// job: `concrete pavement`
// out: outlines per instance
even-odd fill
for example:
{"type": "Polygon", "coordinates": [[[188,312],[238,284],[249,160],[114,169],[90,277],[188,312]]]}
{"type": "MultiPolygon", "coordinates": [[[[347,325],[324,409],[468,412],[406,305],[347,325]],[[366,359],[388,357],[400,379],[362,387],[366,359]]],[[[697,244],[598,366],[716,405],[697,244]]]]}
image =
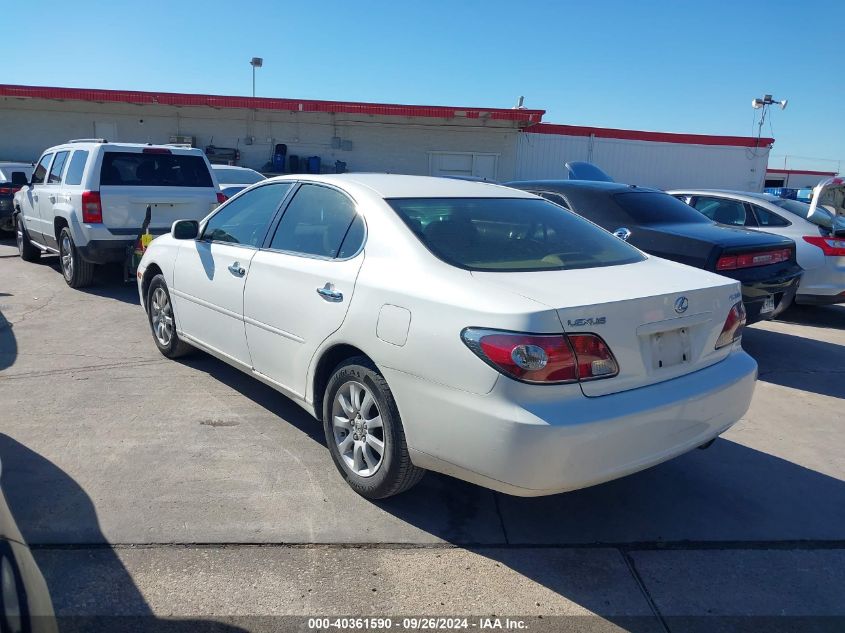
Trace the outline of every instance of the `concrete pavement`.
{"type": "Polygon", "coordinates": [[[52,257],[27,265],[10,242],[0,246],[0,442],[4,491],[26,538],[33,544],[61,614],[123,613],[190,616],[309,614],[509,613],[527,615],[597,614],[600,618],[565,620],[613,628],[691,630],[701,623],[685,616],[845,615],[845,567],[840,556],[845,545],[845,307],[795,309],[782,321],[748,328],[743,344],[760,362],[760,380],[749,415],[707,451],[696,451],[637,475],[586,490],[547,498],[521,500],[430,473],[412,493],[376,504],[362,500],[341,482],[324,447],[320,425],[278,393],[201,353],[177,363],[161,358],[153,344],[133,287],[121,284],[119,271],[107,271],[96,286],[83,293],[66,287],[52,257]]]}

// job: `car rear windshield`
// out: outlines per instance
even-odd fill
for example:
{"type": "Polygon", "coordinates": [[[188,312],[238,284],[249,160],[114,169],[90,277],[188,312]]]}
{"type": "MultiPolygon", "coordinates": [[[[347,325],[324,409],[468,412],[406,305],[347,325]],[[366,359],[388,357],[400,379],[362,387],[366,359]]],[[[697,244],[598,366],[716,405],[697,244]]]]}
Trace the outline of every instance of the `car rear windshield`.
{"type": "Polygon", "coordinates": [[[641,261],[645,258],[634,248],[582,218],[546,200],[511,198],[416,198],[412,199],[392,199],[387,201],[428,249],[443,261],[465,269],[483,271],[525,271],[558,270],[618,265],[641,261]]]}
{"type": "Polygon", "coordinates": [[[213,187],[211,176],[207,164],[201,156],[180,154],[156,153],[104,152],[101,172],[101,185],[188,187],[213,187]]]}
{"type": "Polygon", "coordinates": [[[690,206],[665,193],[643,191],[645,192],[628,192],[614,195],[614,199],[623,210],[638,224],[646,225],[650,224],[705,223],[712,223],[712,221],[690,206]]]}
{"type": "Polygon", "coordinates": [[[246,169],[228,169],[214,168],[215,174],[219,183],[232,184],[253,184],[261,181],[265,179],[260,173],[246,169]]]}
{"type": "MultiPolygon", "coordinates": [[[[825,207],[821,204],[817,206],[817,215],[811,219],[809,218],[810,204],[789,199],[778,199],[769,201],[773,204],[789,212],[813,223],[828,228],[830,228],[834,222],[834,213],[829,209],[825,207]],[[825,215],[825,220],[821,220],[821,215],[825,215]]],[[[840,216],[835,218],[837,232],[845,230],[845,217],[840,216]]]]}

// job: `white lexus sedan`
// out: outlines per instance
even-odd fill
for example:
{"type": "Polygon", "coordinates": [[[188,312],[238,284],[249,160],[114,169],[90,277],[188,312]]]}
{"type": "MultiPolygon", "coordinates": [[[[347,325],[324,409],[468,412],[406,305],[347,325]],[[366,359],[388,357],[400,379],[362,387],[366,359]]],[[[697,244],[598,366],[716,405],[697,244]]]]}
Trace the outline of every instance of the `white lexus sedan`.
{"type": "Polygon", "coordinates": [[[281,391],[323,422],[328,447],[340,473],[358,494],[382,499],[412,487],[428,468],[514,495],[538,496],[581,488],[633,473],[708,443],[736,422],[749,407],[758,367],[739,344],[745,317],[737,281],[647,255],[584,219],[530,193],[486,183],[396,174],[285,175],[258,183],[229,200],[201,222],[181,221],[147,248],[138,270],[138,288],[158,349],[171,358],[198,347],[281,391]]]}

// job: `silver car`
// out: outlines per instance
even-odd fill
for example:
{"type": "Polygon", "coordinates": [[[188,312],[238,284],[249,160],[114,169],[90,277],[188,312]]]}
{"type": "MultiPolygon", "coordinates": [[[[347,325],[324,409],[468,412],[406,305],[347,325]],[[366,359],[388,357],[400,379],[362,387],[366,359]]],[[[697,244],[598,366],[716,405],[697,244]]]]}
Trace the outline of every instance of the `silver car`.
{"type": "Polygon", "coordinates": [[[714,221],[728,225],[744,227],[781,235],[793,239],[796,244],[797,262],[805,270],[795,300],[797,304],[821,305],[845,303],[845,215],[841,203],[843,186],[840,177],[821,182],[814,190],[815,204],[786,199],[763,193],[700,189],[672,190],[668,193],[689,204],[714,221]]]}

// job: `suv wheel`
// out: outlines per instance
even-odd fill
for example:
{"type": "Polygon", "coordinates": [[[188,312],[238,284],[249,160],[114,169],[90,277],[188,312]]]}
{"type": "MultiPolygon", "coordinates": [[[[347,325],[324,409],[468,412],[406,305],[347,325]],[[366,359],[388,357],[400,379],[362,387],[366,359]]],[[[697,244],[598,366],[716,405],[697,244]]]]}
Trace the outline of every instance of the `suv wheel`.
{"type": "Polygon", "coordinates": [[[364,357],[356,357],[346,361],[337,368],[329,381],[323,403],[323,422],[328,447],[337,468],[355,492],[368,499],[381,499],[401,493],[418,483],[426,471],[411,464],[400,417],[394,398],[384,378],[372,362],[364,357]]]}
{"type": "Polygon", "coordinates": [[[41,249],[32,244],[27,234],[20,213],[16,217],[15,225],[16,241],[20,256],[24,261],[31,262],[37,261],[41,255],[41,249]]]}
{"type": "Polygon", "coordinates": [[[180,339],[176,331],[174,314],[170,297],[163,275],[158,274],[151,281],[146,298],[147,314],[154,340],[159,350],[165,357],[173,359],[184,355],[195,349],[180,339]]]}
{"type": "Polygon", "coordinates": [[[94,268],[93,264],[84,260],[80,255],[78,250],[74,243],[69,229],[66,227],[62,229],[59,238],[59,251],[61,267],[64,278],[68,285],[73,288],[80,288],[90,285],[93,280],[94,268]]]}

